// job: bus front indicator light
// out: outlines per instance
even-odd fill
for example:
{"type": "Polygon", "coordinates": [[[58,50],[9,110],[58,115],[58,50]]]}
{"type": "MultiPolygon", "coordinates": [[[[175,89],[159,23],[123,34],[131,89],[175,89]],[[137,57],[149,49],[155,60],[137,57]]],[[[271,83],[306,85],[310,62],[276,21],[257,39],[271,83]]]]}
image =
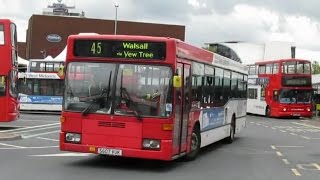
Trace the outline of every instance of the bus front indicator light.
{"type": "Polygon", "coordinates": [[[160,148],[160,140],[150,139],[143,139],[143,141],[142,145],[144,149],[148,149],[159,150],[160,148]]]}

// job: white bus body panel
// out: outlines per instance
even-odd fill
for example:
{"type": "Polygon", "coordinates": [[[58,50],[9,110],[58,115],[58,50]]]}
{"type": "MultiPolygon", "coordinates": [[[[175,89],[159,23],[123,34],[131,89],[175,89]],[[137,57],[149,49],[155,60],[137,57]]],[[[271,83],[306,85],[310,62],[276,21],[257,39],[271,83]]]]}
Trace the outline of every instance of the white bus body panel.
{"type": "Polygon", "coordinates": [[[20,103],[20,110],[25,111],[61,111],[62,109],[62,105],[60,104],[38,104],[24,103],[20,103]]]}
{"type": "Polygon", "coordinates": [[[248,84],[248,90],[251,89],[257,89],[257,99],[247,99],[247,113],[255,114],[260,115],[264,115],[266,114],[266,110],[267,104],[265,100],[261,100],[261,86],[259,85],[252,85],[248,84]]]}
{"type": "Polygon", "coordinates": [[[222,126],[210,129],[210,130],[203,131],[205,124],[204,126],[203,115],[202,111],[201,111],[199,119],[200,124],[201,136],[201,146],[199,147],[203,147],[223,139],[230,136],[230,130],[231,122],[233,114],[235,115],[236,119],[236,129],[235,133],[240,133],[242,130],[246,125],[246,106],[247,108],[246,102],[247,100],[240,99],[238,100],[229,100],[227,104],[224,107],[224,113],[223,111],[224,117],[224,121],[222,126]]]}

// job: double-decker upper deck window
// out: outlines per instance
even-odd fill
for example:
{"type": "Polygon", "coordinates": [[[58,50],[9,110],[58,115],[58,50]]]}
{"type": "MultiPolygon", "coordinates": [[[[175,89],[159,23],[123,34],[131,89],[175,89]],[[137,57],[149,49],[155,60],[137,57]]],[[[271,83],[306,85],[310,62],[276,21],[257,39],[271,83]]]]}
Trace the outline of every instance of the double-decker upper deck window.
{"type": "Polygon", "coordinates": [[[0,25],[0,45],[4,45],[4,41],[5,43],[4,38],[4,26],[2,25],[0,25]]]}
{"type": "Polygon", "coordinates": [[[279,70],[279,64],[278,63],[274,63],[273,66],[273,74],[277,74],[279,70]]]}
{"type": "Polygon", "coordinates": [[[309,74],[311,73],[310,62],[297,62],[297,73],[300,74],[309,74]]]}
{"type": "Polygon", "coordinates": [[[259,65],[259,74],[265,74],[266,72],[266,66],[264,65],[259,65]]]}
{"type": "Polygon", "coordinates": [[[285,74],[294,74],[296,73],[297,63],[296,61],[292,61],[290,62],[283,62],[282,68],[282,72],[285,74]]]}

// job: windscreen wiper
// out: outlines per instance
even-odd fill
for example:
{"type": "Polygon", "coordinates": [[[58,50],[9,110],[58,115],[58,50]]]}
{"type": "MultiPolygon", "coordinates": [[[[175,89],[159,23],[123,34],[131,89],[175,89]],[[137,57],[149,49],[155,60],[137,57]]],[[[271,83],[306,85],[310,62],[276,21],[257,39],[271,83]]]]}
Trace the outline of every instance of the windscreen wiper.
{"type": "Polygon", "coordinates": [[[90,113],[94,104],[98,102],[101,98],[105,98],[106,96],[107,100],[109,99],[110,89],[111,85],[110,87],[111,81],[112,72],[111,70],[109,77],[108,87],[107,89],[103,88],[101,92],[97,97],[93,97],[91,103],[80,113],[84,116],[85,116],[90,113]]]}

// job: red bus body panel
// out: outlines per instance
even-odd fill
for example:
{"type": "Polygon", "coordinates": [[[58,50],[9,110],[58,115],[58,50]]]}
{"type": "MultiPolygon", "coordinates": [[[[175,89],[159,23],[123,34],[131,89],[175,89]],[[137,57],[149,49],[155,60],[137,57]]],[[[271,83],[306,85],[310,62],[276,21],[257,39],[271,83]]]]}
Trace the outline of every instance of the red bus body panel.
{"type": "Polygon", "coordinates": [[[19,103],[17,97],[12,97],[9,92],[10,80],[9,75],[10,71],[16,69],[16,68],[12,63],[12,52],[13,48],[11,44],[11,31],[10,26],[12,23],[10,20],[6,19],[0,19],[0,25],[3,25],[4,29],[3,28],[4,34],[4,43],[2,46],[0,43],[0,75],[2,76],[6,76],[5,85],[5,95],[4,96],[0,96],[0,122],[7,122],[16,120],[19,116],[20,115],[19,110],[19,103]]]}

